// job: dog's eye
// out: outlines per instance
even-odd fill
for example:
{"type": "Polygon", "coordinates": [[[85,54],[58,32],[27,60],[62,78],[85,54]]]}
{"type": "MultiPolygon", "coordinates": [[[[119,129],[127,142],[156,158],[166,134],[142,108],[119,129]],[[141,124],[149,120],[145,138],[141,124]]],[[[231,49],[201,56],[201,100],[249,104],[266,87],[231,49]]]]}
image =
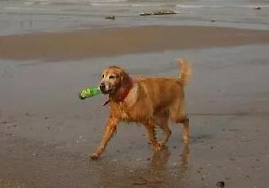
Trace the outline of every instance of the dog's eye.
{"type": "Polygon", "coordinates": [[[103,73],[102,78],[104,78],[104,74],[103,73]]]}
{"type": "Polygon", "coordinates": [[[115,77],[116,76],[113,75],[109,76],[109,79],[114,79],[115,77]]]}

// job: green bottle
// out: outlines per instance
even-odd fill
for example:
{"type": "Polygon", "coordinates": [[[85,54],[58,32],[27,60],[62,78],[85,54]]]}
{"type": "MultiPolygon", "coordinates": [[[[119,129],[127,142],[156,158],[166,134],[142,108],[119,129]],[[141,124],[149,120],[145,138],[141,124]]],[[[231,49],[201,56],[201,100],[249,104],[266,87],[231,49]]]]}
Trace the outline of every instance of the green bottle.
{"type": "Polygon", "coordinates": [[[79,94],[79,98],[83,100],[84,99],[96,96],[100,94],[101,92],[99,88],[100,87],[91,87],[89,88],[83,89],[79,94]]]}

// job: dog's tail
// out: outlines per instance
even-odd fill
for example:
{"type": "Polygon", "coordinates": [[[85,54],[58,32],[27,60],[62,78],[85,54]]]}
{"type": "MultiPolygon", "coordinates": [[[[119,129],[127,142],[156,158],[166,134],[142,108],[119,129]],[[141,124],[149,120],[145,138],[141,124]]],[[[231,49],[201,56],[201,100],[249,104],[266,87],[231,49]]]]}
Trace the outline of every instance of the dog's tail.
{"type": "Polygon", "coordinates": [[[182,85],[185,85],[186,83],[189,79],[191,75],[192,69],[191,71],[191,67],[190,64],[185,60],[180,58],[178,59],[177,60],[177,61],[179,64],[181,68],[179,79],[182,85]]]}

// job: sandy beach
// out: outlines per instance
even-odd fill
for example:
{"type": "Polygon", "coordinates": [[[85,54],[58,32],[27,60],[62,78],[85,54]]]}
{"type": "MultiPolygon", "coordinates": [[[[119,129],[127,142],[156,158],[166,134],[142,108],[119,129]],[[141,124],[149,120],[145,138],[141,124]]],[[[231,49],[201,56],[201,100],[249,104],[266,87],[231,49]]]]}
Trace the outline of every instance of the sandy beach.
{"type": "Polygon", "coordinates": [[[71,30],[67,32],[39,33],[0,36],[0,188],[82,188],[157,187],[208,188],[216,187],[216,182],[223,181],[227,188],[267,188],[269,168],[269,133],[268,128],[269,118],[269,89],[268,85],[269,75],[269,31],[214,27],[186,26],[156,26],[101,28],[86,30],[71,30]],[[176,77],[179,71],[175,59],[180,56],[188,59],[193,67],[193,76],[186,89],[187,103],[191,126],[191,141],[189,145],[184,145],[180,138],[181,126],[172,124],[171,128],[173,132],[166,149],[155,154],[148,143],[144,128],[140,126],[122,126],[99,161],[91,161],[87,158],[99,143],[109,110],[101,105],[106,101],[105,95],[82,101],[78,100],[77,92],[88,85],[98,85],[100,74],[103,68],[109,65],[123,66],[132,76],[163,77],[176,77]]]}
{"type": "Polygon", "coordinates": [[[263,31],[231,28],[209,27],[187,26],[139,26],[141,27],[117,28],[97,29],[77,31],[61,33],[39,33],[20,35],[4,36],[0,36],[0,58],[11,59],[62,59],[87,58],[105,56],[111,56],[134,53],[161,52],[168,50],[178,49],[219,47],[253,44],[265,44],[269,42],[269,35],[268,31],[263,31]]]}

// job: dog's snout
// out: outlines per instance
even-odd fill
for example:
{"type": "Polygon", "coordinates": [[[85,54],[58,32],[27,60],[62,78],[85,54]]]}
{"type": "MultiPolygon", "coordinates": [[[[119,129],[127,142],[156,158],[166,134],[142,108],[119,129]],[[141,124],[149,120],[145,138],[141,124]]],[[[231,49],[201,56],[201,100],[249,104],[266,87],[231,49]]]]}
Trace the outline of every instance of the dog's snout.
{"type": "Polygon", "coordinates": [[[99,87],[100,87],[100,90],[105,90],[105,84],[103,83],[101,83],[99,87]]]}
{"type": "Polygon", "coordinates": [[[108,89],[106,84],[103,82],[102,82],[99,87],[102,93],[104,94],[108,94],[109,93],[109,89],[108,89]]]}

